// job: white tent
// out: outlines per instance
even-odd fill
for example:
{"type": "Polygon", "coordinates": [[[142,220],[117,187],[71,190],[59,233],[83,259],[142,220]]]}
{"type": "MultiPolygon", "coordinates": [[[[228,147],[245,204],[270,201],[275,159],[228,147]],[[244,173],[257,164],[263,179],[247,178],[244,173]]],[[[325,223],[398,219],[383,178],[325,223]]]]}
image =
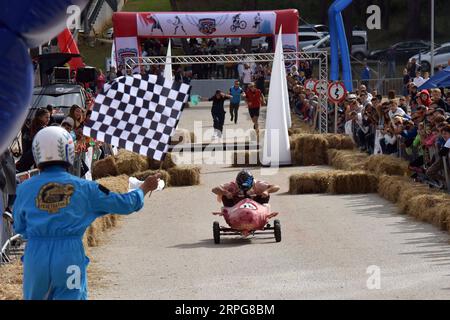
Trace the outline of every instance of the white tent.
{"type": "Polygon", "coordinates": [[[288,129],[288,121],[287,110],[289,110],[288,102],[285,98],[284,87],[283,83],[287,82],[284,69],[283,49],[281,32],[281,28],[277,41],[270,82],[269,94],[266,118],[266,128],[264,138],[262,161],[263,165],[272,167],[291,164],[291,156],[288,129]]]}

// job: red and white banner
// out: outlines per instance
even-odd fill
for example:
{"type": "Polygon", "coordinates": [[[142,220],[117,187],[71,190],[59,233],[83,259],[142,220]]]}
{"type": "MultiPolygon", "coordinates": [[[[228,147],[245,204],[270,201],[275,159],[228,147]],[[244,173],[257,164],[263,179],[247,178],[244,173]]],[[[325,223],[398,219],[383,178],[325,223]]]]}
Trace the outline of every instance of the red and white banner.
{"type": "Polygon", "coordinates": [[[141,51],[138,39],[147,38],[189,38],[193,37],[204,38],[227,37],[247,37],[274,36],[282,25],[284,51],[298,51],[298,11],[294,8],[285,10],[267,11],[221,12],[141,12],[137,13],[127,12],[114,13],[113,18],[117,65],[123,65],[123,58],[129,56],[139,56],[141,51]]]}
{"type": "Polygon", "coordinates": [[[163,37],[181,37],[185,36],[194,37],[209,37],[211,36],[218,37],[253,36],[268,35],[274,34],[276,20],[276,16],[275,12],[243,12],[227,13],[219,12],[197,13],[178,13],[137,13],[137,26],[138,36],[163,37]]]}

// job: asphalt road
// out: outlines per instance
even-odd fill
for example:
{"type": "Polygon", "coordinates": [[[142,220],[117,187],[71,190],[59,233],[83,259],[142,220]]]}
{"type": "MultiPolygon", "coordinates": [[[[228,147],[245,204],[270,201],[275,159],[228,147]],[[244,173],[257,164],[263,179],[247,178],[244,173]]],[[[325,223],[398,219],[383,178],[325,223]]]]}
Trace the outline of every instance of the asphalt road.
{"type": "Polygon", "coordinates": [[[110,233],[107,242],[92,251],[94,269],[102,279],[90,287],[90,299],[450,299],[450,236],[430,225],[396,213],[396,207],[375,194],[338,196],[326,195],[288,195],[288,178],[292,173],[325,169],[319,167],[283,168],[274,176],[262,176],[259,168],[253,171],[256,177],[279,184],[282,189],[271,198],[272,209],[278,212],[282,227],[282,242],[276,243],[272,235],[255,236],[251,239],[242,239],[235,235],[217,245],[213,243],[212,224],[215,219],[225,224],[223,218],[210,215],[221,207],[210,190],[216,185],[233,179],[238,171],[227,164],[202,166],[201,186],[172,188],[153,193],[141,211],[123,219],[121,226],[110,233]]]}
{"type": "Polygon", "coordinates": [[[334,196],[326,195],[286,195],[288,178],[291,173],[320,168],[283,168],[277,176],[264,178],[281,185],[281,191],[271,198],[272,208],[280,213],[283,240],[277,244],[271,235],[257,236],[250,240],[234,236],[217,245],[213,244],[212,223],[216,218],[209,213],[220,207],[209,190],[219,182],[231,180],[237,171],[226,167],[219,168],[212,166],[203,168],[202,185],[194,187],[171,188],[152,195],[141,212],[125,218],[122,226],[111,233],[109,242],[93,250],[95,268],[101,272],[102,279],[99,286],[91,287],[91,298],[96,299],[385,299],[450,299],[449,269],[450,257],[449,235],[431,226],[397,214],[394,206],[375,195],[334,196]],[[372,289],[368,289],[367,284],[370,276],[376,276],[376,269],[367,269],[373,265],[379,267],[380,289],[376,289],[378,281],[369,281],[372,289]]]}

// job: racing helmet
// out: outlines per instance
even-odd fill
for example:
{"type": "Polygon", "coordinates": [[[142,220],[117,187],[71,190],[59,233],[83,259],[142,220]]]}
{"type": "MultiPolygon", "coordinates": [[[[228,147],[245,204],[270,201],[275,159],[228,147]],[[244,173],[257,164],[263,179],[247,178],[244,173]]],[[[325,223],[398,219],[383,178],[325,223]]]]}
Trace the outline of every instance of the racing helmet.
{"type": "Polygon", "coordinates": [[[245,192],[249,190],[253,187],[254,183],[254,178],[252,174],[247,170],[241,170],[238,174],[236,178],[236,182],[240,190],[245,192]]]}
{"type": "Polygon", "coordinates": [[[61,127],[52,126],[41,129],[33,139],[32,148],[33,155],[37,167],[41,168],[44,166],[57,164],[69,167],[74,164],[75,151],[74,142],[70,134],[64,129],[61,127]]]}

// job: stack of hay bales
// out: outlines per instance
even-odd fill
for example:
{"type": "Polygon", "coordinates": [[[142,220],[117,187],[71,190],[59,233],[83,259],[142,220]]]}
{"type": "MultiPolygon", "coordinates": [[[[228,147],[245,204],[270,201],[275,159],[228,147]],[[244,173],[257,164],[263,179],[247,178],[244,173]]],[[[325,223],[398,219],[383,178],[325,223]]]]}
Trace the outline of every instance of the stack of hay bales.
{"type": "Polygon", "coordinates": [[[378,180],[375,175],[362,171],[351,172],[347,171],[324,171],[322,172],[295,174],[290,177],[290,182],[289,193],[294,194],[323,193],[340,194],[349,194],[372,193],[377,191],[378,187],[378,180]]]}
{"type": "Polygon", "coordinates": [[[157,173],[159,173],[161,174],[161,178],[165,183],[165,185],[166,187],[171,185],[170,182],[170,177],[169,173],[165,170],[150,170],[152,169],[140,172],[139,172],[133,175],[137,178],[137,179],[143,181],[148,177],[157,173]]]}
{"type": "Polygon", "coordinates": [[[289,194],[304,194],[327,193],[330,177],[334,172],[332,171],[322,171],[324,172],[307,173],[295,174],[290,176],[289,181],[289,194]]]}
{"type": "Polygon", "coordinates": [[[251,151],[245,150],[247,151],[234,151],[233,156],[233,161],[232,166],[235,167],[246,167],[259,166],[261,165],[259,152],[257,151],[251,151]]]}
{"type": "Polygon", "coordinates": [[[147,169],[153,170],[164,169],[162,170],[167,170],[176,166],[175,160],[176,162],[175,156],[170,153],[167,153],[164,158],[163,161],[159,161],[155,160],[154,159],[149,157],[147,158],[147,162],[148,164],[147,169]]]}
{"type": "Polygon", "coordinates": [[[122,149],[120,149],[118,153],[115,157],[115,161],[118,169],[119,174],[131,175],[136,172],[145,171],[148,167],[147,158],[136,153],[132,152],[122,149]]]}
{"type": "Polygon", "coordinates": [[[341,134],[323,134],[324,138],[327,140],[329,149],[348,150],[352,150],[356,147],[353,141],[350,136],[341,134]]]}
{"type": "Polygon", "coordinates": [[[337,171],[331,175],[329,185],[328,192],[334,194],[357,194],[372,193],[377,192],[378,186],[378,180],[376,176],[372,174],[368,173],[364,171],[337,171]]]}
{"type": "Polygon", "coordinates": [[[366,165],[366,169],[378,175],[382,175],[384,174],[388,175],[405,176],[409,174],[409,166],[408,162],[390,155],[371,155],[368,159],[366,165]]]}
{"type": "Polygon", "coordinates": [[[182,166],[180,167],[176,166],[168,169],[168,173],[170,177],[170,186],[191,186],[200,184],[200,167],[196,166],[182,166]]]}
{"type": "Polygon", "coordinates": [[[426,185],[413,182],[410,179],[393,176],[384,175],[379,178],[379,194],[388,200],[397,204],[400,213],[407,214],[412,216],[422,221],[430,223],[444,230],[450,231],[450,195],[431,189],[426,185]]]}
{"type": "Polygon", "coordinates": [[[321,135],[315,134],[299,134],[293,135],[290,139],[291,149],[293,156],[292,160],[294,164],[299,165],[305,166],[314,165],[322,165],[327,164],[327,157],[328,143],[326,139],[321,135]]]}
{"type": "Polygon", "coordinates": [[[109,156],[104,159],[94,162],[92,169],[92,178],[95,180],[105,177],[111,176],[115,176],[119,175],[119,170],[116,163],[115,159],[113,156],[109,156]]]}
{"type": "Polygon", "coordinates": [[[175,162],[175,156],[168,152],[162,161],[159,161],[139,155],[139,154],[120,149],[118,153],[115,157],[110,156],[102,160],[97,161],[94,165],[93,173],[94,179],[99,179],[109,177],[115,177],[122,175],[118,180],[124,177],[134,176],[140,180],[143,180],[154,173],[159,172],[162,174],[162,178],[165,182],[167,186],[181,186],[198,185],[200,182],[200,168],[193,166],[177,166],[175,162]]]}
{"type": "Polygon", "coordinates": [[[348,150],[329,149],[327,153],[328,156],[327,163],[335,168],[335,169],[351,171],[358,171],[365,170],[367,161],[369,157],[367,154],[348,150]]]}

